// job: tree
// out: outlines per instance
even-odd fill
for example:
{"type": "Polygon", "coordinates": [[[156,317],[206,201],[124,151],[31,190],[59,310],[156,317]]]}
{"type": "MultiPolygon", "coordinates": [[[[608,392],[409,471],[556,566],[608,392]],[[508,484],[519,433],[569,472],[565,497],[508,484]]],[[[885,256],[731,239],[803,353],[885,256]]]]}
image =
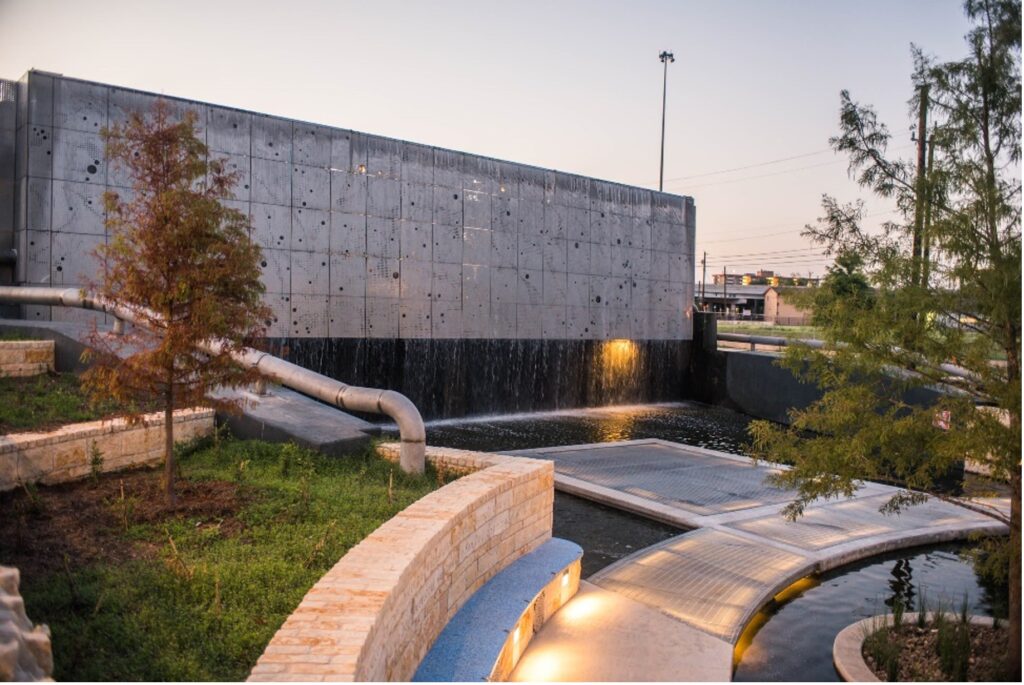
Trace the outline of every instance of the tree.
{"type": "Polygon", "coordinates": [[[776,479],[798,491],[786,513],[795,517],[814,499],[849,495],[866,479],[900,482],[905,487],[883,509],[892,512],[934,496],[954,500],[1009,525],[1010,538],[995,541],[1010,588],[1008,666],[1019,678],[1021,662],[1021,459],[1021,232],[1020,228],[1021,0],[966,0],[965,12],[973,27],[966,36],[968,55],[962,60],[940,64],[915,47],[914,97],[909,104],[915,120],[924,97],[932,116],[928,142],[931,161],[926,175],[918,175],[913,163],[887,156],[890,133],[871,107],[856,103],[847,91],[841,93],[840,134],[830,140],[835,150],[849,154],[850,170],[864,188],[895,201],[900,217],[875,234],[861,228],[862,204],[842,205],[826,195],[824,216],[804,234],[838,260],[822,289],[814,294],[814,313],[826,346],[821,350],[791,346],[781,363],[822,388],[823,397],[804,410],[794,412],[788,429],[757,421],[752,428],[754,455],[795,465],[776,479]],[[936,490],[937,479],[965,457],[981,462],[1010,487],[1010,515],[936,490]],[[956,383],[958,392],[944,395],[934,407],[911,406],[904,399],[908,390],[928,385],[956,383]],[[862,263],[872,289],[867,292],[854,276],[862,263]],[[959,377],[950,377],[951,363],[962,368],[959,377]]]}
{"type": "MultiPolygon", "coordinates": [[[[122,336],[103,334],[94,329],[90,342],[95,361],[83,378],[93,398],[112,398],[132,407],[157,398],[165,414],[164,484],[168,504],[176,505],[173,421],[174,409],[219,403],[207,395],[218,386],[231,387],[253,382],[253,372],[236,364],[230,356],[262,335],[269,312],[261,303],[260,250],[249,238],[249,220],[244,214],[223,204],[237,181],[237,172],[228,172],[223,160],[208,160],[208,148],[196,137],[194,112],[178,117],[169,103],[158,99],[148,116],[136,111],[125,123],[103,131],[108,158],[129,172],[133,185],[126,198],[111,190],[104,195],[109,241],[96,251],[102,265],[101,281],[90,284],[103,298],[135,310],[144,322],[122,336]],[[201,351],[196,343],[215,338],[222,343],[217,354],[201,351]]],[[[139,413],[134,410],[128,418],[138,421],[139,413]]]]}

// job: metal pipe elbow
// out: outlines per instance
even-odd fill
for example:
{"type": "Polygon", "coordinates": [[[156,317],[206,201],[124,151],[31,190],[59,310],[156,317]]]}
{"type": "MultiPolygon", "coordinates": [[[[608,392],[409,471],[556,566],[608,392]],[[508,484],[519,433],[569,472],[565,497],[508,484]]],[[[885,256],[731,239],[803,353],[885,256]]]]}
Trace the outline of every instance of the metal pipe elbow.
{"type": "Polygon", "coordinates": [[[382,412],[394,419],[399,429],[401,443],[400,450],[400,466],[404,472],[422,474],[425,469],[425,457],[426,435],[424,423],[420,413],[412,401],[402,394],[391,390],[381,391],[378,401],[382,412]]]}

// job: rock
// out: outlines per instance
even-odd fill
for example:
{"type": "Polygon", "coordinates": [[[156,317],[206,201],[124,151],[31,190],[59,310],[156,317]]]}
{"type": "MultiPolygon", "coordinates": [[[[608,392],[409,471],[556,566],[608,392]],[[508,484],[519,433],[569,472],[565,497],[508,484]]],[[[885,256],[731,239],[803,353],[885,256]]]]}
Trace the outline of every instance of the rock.
{"type": "Polygon", "coordinates": [[[53,663],[49,629],[44,625],[34,625],[27,617],[24,606],[24,602],[19,593],[20,575],[16,568],[0,566],[0,681],[33,681],[52,680],[53,663]]]}

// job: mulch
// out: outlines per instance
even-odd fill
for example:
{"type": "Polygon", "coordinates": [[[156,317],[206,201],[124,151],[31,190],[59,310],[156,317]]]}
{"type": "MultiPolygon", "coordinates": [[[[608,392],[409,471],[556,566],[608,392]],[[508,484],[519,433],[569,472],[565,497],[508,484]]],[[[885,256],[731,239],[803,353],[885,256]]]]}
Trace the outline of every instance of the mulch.
{"type": "MultiPolygon", "coordinates": [[[[904,625],[897,633],[890,633],[890,640],[896,640],[900,647],[898,681],[947,681],[951,680],[941,671],[936,648],[938,630],[930,627],[919,628],[915,625],[904,625]]],[[[970,625],[971,647],[968,671],[968,682],[988,682],[1005,680],[1003,659],[1006,653],[1007,635],[1006,629],[984,626],[970,625]]],[[[887,681],[885,669],[877,666],[869,655],[865,653],[863,658],[880,680],[887,681]]]]}
{"type": "Polygon", "coordinates": [[[159,546],[132,541],[124,535],[125,524],[158,523],[178,518],[200,519],[199,525],[215,526],[223,536],[239,535],[243,526],[236,516],[242,504],[236,483],[224,481],[202,481],[176,480],[178,503],[173,508],[167,504],[161,485],[161,471],[150,468],[102,475],[98,478],[30,490],[23,488],[0,495],[0,563],[17,566],[26,577],[85,566],[94,562],[115,563],[154,555],[159,546]]]}

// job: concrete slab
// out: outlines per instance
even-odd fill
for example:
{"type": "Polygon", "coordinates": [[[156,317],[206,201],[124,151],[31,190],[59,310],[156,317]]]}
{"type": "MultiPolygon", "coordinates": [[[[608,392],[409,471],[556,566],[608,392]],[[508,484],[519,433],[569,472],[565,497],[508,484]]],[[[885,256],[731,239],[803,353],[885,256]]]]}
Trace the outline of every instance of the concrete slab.
{"type": "Polygon", "coordinates": [[[642,603],[583,581],[576,596],[548,621],[530,644],[512,675],[512,681],[550,681],[569,682],[592,681],[676,681],[728,681],[731,676],[732,644],[685,625],[642,603]]]}
{"type": "Polygon", "coordinates": [[[341,456],[361,452],[380,431],[379,427],[283,387],[270,386],[266,395],[258,395],[242,390],[220,391],[217,396],[226,399],[234,399],[240,402],[241,415],[221,417],[238,437],[278,442],[292,441],[328,455],[341,456]]]}

